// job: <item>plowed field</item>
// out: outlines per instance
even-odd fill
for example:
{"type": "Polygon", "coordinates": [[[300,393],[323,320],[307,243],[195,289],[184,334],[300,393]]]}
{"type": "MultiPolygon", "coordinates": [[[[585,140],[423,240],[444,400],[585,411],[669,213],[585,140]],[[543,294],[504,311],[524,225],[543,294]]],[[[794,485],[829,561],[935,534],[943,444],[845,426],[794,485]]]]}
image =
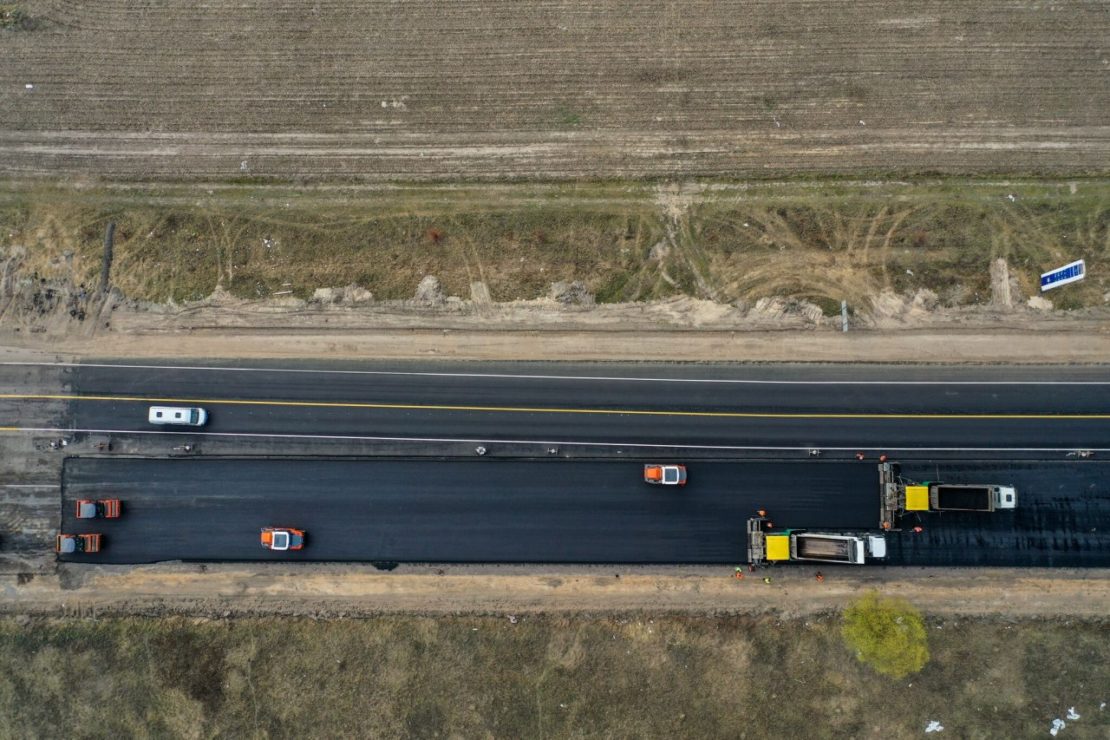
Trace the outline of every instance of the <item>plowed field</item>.
{"type": "Polygon", "coordinates": [[[95,2],[17,2],[25,21],[0,31],[0,164],[6,175],[85,175],[126,178],[207,178],[264,177],[365,180],[620,177],[946,172],[1103,173],[1110,168],[1110,7],[1104,0],[984,3],[979,0],[703,0],[623,2],[584,0],[413,0],[408,2],[328,0],[102,0],[95,2]]]}

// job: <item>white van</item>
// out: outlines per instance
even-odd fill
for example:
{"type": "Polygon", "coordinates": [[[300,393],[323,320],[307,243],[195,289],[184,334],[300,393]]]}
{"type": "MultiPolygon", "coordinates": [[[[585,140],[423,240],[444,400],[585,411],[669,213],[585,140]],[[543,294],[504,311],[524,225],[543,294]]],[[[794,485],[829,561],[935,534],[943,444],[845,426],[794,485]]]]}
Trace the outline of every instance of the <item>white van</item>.
{"type": "Polygon", "coordinates": [[[148,423],[162,425],[166,424],[175,425],[203,426],[207,420],[207,414],[204,408],[188,407],[171,407],[153,406],[149,408],[148,423]]]}

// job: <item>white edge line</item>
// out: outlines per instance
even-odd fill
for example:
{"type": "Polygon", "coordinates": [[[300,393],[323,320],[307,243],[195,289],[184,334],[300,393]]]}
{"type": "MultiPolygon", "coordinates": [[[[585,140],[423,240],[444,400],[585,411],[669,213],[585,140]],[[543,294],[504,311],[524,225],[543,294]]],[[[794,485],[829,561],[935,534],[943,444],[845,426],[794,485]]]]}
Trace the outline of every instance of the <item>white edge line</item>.
{"type": "MultiPolygon", "coordinates": [[[[153,435],[196,437],[250,438],[312,440],[434,443],[456,443],[481,445],[503,444],[621,448],[674,449],[738,451],[807,451],[815,448],[824,451],[859,451],[861,447],[769,446],[716,445],[597,442],[565,440],[525,440],[486,438],[451,438],[419,437],[269,433],[202,432],[108,429],[72,429],[23,427],[20,432],[63,434],[83,433],[88,434],[153,435]]],[[[1078,448],[1026,447],[892,447],[882,447],[882,452],[901,451],[956,452],[1074,452],[1078,448]]],[[[1110,448],[1081,448],[1093,452],[1110,452],[1110,448]]],[[[865,446],[864,450],[876,449],[865,446]]]]}
{"type": "Polygon", "coordinates": [[[115,368],[129,369],[224,372],[247,372],[301,374],[317,374],[495,379],[624,382],[754,385],[798,385],[913,386],[1109,386],[1110,381],[1060,381],[1044,380],[1022,381],[979,381],[957,380],[946,381],[880,380],[791,380],[745,379],[667,378],[622,376],[581,376],[444,372],[352,370],[240,367],[155,365],[100,363],[56,363],[1,361],[0,366],[11,366],[115,368]]]}

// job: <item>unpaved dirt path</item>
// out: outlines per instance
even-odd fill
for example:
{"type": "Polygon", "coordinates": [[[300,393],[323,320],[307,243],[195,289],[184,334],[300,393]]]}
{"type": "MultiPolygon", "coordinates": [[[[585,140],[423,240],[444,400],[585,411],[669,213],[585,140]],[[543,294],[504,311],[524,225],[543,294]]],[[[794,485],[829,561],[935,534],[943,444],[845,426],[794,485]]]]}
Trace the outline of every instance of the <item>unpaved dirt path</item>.
{"type": "Polygon", "coordinates": [[[76,615],[117,613],[264,614],[356,615],[389,612],[451,613],[649,610],[663,612],[777,612],[795,616],[829,611],[872,589],[905,598],[931,614],[1104,617],[1110,610],[1110,580],[1106,571],[1020,570],[826,569],[824,583],[815,582],[813,567],[770,569],[736,580],[729,568],[652,569],[508,567],[402,566],[402,570],[386,574],[367,567],[342,565],[295,568],[291,566],[167,565],[133,567],[62,566],[61,576],[0,577],[0,611],[76,615]],[[761,578],[769,572],[773,578],[769,586],[761,578]]]}
{"type": "Polygon", "coordinates": [[[106,332],[90,336],[26,335],[0,331],[0,356],[13,353],[54,354],[79,357],[180,358],[287,358],[321,360],[368,359],[528,360],[539,361],[653,361],[980,363],[1105,363],[1110,361],[1110,321],[1062,321],[1031,328],[982,329],[934,328],[850,332],[786,330],[760,331],[633,329],[543,329],[542,324],[498,331],[462,326],[458,328],[429,328],[421,325],[371,328],[327,329],[312,327],[171,328],[172,324],[124,333],[106,332]]]}

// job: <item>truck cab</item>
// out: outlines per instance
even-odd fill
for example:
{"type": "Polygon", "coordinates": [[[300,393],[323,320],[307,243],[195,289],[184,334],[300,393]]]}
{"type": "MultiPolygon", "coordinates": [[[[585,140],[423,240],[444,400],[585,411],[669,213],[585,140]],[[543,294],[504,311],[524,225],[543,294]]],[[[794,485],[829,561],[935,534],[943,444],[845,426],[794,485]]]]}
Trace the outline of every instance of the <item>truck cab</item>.
{"type": "Polygon", "coordinates": [[[657,464],[646,464],[643,469],[644,481],[652,485],[684,486],[687,481],[687,474],[685,465],[671,464],[667,465],[657,464]]]}
{"type": "Polygon", "coordinates": [[[1016,488],[1013,486],[998,486],[996,494],[996,509],[1016,509],[1016,488]]]}

